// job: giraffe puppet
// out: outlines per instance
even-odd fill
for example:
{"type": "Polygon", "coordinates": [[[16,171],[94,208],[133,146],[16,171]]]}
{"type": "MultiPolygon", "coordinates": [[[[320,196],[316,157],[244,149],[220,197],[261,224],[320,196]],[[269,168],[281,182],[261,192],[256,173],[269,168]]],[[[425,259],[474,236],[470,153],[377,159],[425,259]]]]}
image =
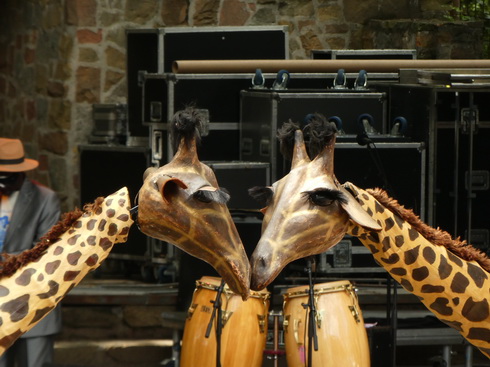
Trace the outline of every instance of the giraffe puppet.
{"type": "Polygon", "coordinates": [[[251,195],[266,202],[261,238],[251,258],[252,273],[251,288],[258,291],[268,285],[289,262],[303,257],[321,253],[332,247],[346,234],[357,237],[372,253],[375,259],[408,291],[416,295],[427,308],[443,322],[455,329],[486,356],[490,358],[490,261],[485,255],[466,243],[453,240],[448,233],[434,229],[425,224],[410,210],[400,205],[382,190],[362,190],[350,183],[341,185],[334,176],[333,157],[336,129],[320,115],[316,116],[304,129],[305,137],[309,137],[309,154],[307,153],[302,132],[292,123],[286,123],[278,133],[283,153],[292,152],[292,168],[288,174],[268,188],[251,188],[251,195]]]}
{"type": "Polygon", "coordinates": [[[16,256],[9,257],[1,264],[0,277],[0,356],[19,337],[34,326],[57,305],[70,290],[74,287],[91,271],[97,268],[108,255],[115,243],[125,242],[130,228],[133,222],[130,215],[130,201],[127,189],[123,188],[104,199],[100,198],[93,205],[86,205],[83,212],[79,210],[66,214],[64,219],[54,226],[50,231],[35,247],[16,256]]]}
{"type": "MultiPolygon", "coordinates": [[[[228,284],[229,288],[246,299],[249,295],[250,273],[248,259],[226,204],[230,196],[218,187],[215,175],[209,167],[199,162],[196,150],[196,139],[199,117],[193,109],[177,112],[173,123],[180,145],[172,161],[159,169],[148,169],[144,183],[140,190],[137,223],[145,234],[173,244],[212,265],[228,284]]],[[[128,190],[124,188],[114,194],[85,207],[85,212],[77,211],[68,214],[32,249],[10,257],[0,265],[0,356],[19,337],[29,330],[55,307],[70,290],[74,287],[91,271],[98,267],[108,255],[114,243],[125,242],[133,221],[128,190]]]]}
{"type": "Polygon", "coordinates": [[[196,145],[199,136],[196,131],[200,126],[200,116],[196,109],[188,109],[177,112],[171,125],[174,144],[178,144],[178,148],[172,160],[167,164],[159,168],[149,168],[145,173],[145,181],[139,192],[138,223],[140,230],[147,235],[173,244],[193,256],[205,261],[214,267],[225,281],[231,290],[245,298],[249,296],[250,278],[250,266],[245,250],[226,204],[230,195],[219,187],[212,169],[199,161],[196,145]]]}

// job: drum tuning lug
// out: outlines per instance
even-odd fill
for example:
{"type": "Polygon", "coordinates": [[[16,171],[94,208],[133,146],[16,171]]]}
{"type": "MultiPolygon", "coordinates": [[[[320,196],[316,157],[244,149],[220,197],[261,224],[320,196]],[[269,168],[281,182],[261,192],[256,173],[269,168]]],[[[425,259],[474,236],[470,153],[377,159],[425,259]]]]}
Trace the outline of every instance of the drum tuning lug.
{"type": "Polygon", "coordinates": [[[349,306],[349,310],[350,310],[352,315],[358,324],[361,321],[359,316],[359,312],[355,306],[349,306]]]}
{"type": "Polygon", "coordinates": [[[198,305],[195,303],[193,303],[189,308],[187,314],[187,318],[189,321],[192,317],[194,312],[198,305]]]}
{"type": "Polygon", "coordinates": [[[259,326],[260,333],[264,333],[265,331],[266,320],[266,316],[264,315],[257,315],[259,326]]]}
{"type": "Polygon", "coordinates": [[[233,313],[232,311],[228,311],[222,310],[222,325],[224,328],[226,324],[229,319],[232,315],[233,313]]]}
{"type": "Polygon", "coordinates": [[[315,318],[318,329],[321,329],[322,319],[323,318],[322,315],[322,311],[316,311],[315,314],[315,318]]]}
{"type": "Polygon", "coordinates": [[[290,315],[285,315],[283,321],[283,329],[286,334],[288,332],[288,328],[289,324],[290,315]]]}

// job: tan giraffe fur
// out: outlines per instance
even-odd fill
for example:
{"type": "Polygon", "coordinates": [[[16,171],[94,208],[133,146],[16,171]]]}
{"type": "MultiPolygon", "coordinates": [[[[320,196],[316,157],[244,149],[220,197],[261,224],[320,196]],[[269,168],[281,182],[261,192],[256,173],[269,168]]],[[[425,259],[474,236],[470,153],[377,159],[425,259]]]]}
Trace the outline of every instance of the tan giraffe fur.
{"type": "Polygon", "coordinates": [[[362,243],[370,250],[379,264],[389,272],[392,277],[408,291],[418,296],[422,303],[442,321],[458,331],[471,343],[480,349],[485,356],[490,357],[490,309],[489,305],[490,277],[488,271],[489,260],[481,253],[470,246],[454,241],[447,241],[448,233],[429,229],[412,213],[399,205],[380,190],[362,190],[351,184],[345,184],[366,211],[376,219],[383,229],[378,232],[367,230],[351,221],[347,233],[359,238],[362,243]],[[425,234],[430,240],[420,234],[420,229],[425,230],[425,234]],[[437,245],[437,239],[441,239],[442,245],[437,245]]]}
{"type": "Polygon", "coordinates": [[[209,193],[219,195],[227,195],[219,188],[215,175],[211,168],[198,160],[195,136],[188,138],[182,137],[175,155],[169,163],[161,167],[146,170],[144,183],[138,194],[138,224],[141,231],[147,235],[172,244],[213,266],[226,282],[230,289],[244,298],[248,298],[250,287],[250,265],[241,240],[226,203],[216,199],[202,200],[199,195],[209,193]]]}
{"type": "Polygon", "coordinates": [[[86,206],[85,212],[76,216],[71,224],[62,223],[56,230],[65,232],[58,236],[48,235],[35,247],[16,256],[7,259],[0,274],[0,356],[19,337],[34,326],[61,301],[63,297],[91,271],[97,268],[108,255],[115,243],[125,242],[130,228],[133,222],[130,216],[130,200],[126,187],[91,206],[86,206]]]}
{"type": "Polygon", "coordinates": [[[410,211],[403,208],[379,190],[364,191],[351,184],[339,185],[333,171],[333,149],[335,138],[331,139],[311,162],[306,155],[301,131],[296,131],[295,145],[291,172],[272,186],[269,205],[263,209],[264,217],[263,232],[252,258],[252,275],[251,288],[257,290],[266,286],[274,279],[278,272],[267,273],[267,269],[281,269],[292,260],[299,258],[297,254],[315,254],[320,253],[335,245],[341,233],[333,232],[333,228],[339,228],[360,239],[373,254],[377,261],[406,289],[419,297],[424,305],[442,321],[459,331],[468,341],[480,349],[486,356],[490,358],[490,309],[488,301],[490,294],[490,282],[489,277],[490,261],[486,256],[462,242],[451,240],[449,234],[426,226],[410,211]],[[359,214],[359,210],[370,218],[371,222],[359,214]],[[317,164],[318,160],[324,160],[323,169],[317,164]],[[293,174],[301,168],[301,175],[293,174]],[[324,233],[327,237],[323,237],[314,233],[324,233]],[[320,194],[320,201],[315,194],[320,194]]]}

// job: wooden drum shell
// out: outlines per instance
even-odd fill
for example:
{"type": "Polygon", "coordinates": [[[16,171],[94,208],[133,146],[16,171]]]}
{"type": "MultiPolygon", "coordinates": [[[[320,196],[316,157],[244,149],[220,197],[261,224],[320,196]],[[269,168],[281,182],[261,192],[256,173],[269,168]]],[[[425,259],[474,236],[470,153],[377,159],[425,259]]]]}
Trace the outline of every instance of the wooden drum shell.
{"type": "MultiPolygon", "coordinates": [[[[269,302],[270,293],[265,290],[260,292],[253,292],[247,301],[243,301],[240,295],[233,293],[226,285],[221,296],[223,314],[226,320],[222,329],[221,344],[221,365],[237,367],[260,367],[262,363],[264,350],[266,345],[269,302]]],[[[216,300],[217,290],[222,279],[214,277],[202,277],[200,281],[196,281],[196,285],[188,317],[185,323],[182,344],[180,367],[216,367],[216,323],[215,321],[208,339],[204,336],[213,311],[212,301],[216,300]]]]}
{"type": "MultiPolygon", "coordinates": [[[[321,315],[320,327],[315,323],[318,340],[318,352],[313,349],[312,360],[312,366],[333,367],[370,367],[369,345],[362,315],[353,286],[349,281],[337,281],[314,285],[314,292],[317,312],[321,315]]],[[[308,304],[308,286],[298,286],[300,287],[289,288],[284,295],[283,313],[284,317],[284,340],[288,367],[303,367],[307,365],[308,353],[307,313],[309,310],[304,308],[302,304],[308,304]]]]}

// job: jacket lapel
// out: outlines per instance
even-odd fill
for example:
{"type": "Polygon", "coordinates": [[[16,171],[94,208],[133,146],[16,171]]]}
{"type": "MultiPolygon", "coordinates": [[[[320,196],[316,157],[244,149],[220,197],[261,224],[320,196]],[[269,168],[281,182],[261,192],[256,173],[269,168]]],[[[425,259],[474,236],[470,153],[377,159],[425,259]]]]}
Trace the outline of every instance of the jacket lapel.
{"type": "Polygon", "coordinates": [[[8,226],[4,244],[4,248],[9,249],[9,251],[18,250],[11,247],[9,244],[13,237],[15,233],[19,234],[18,230],[28,221],[28,217],[31,210],[36,207],[33,202],[35,195],[36,191],[36,187],[26,178],[19,192],[19,194],[13,210],[11,220],[8,226]]]}

